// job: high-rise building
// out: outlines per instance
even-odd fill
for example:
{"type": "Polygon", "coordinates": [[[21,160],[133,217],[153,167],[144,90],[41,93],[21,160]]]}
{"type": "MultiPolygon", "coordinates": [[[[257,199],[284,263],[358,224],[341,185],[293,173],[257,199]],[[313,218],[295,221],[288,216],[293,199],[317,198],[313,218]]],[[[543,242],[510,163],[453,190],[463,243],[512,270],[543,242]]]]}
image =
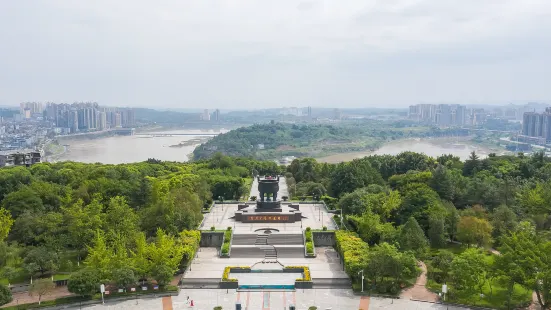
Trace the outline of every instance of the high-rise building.
{"type": "Polygon", "coordinates": [[[551,142],[551,108],[546,108],[545,112],[541,113],[531,112],[525,112],[523,116],[522,133],[524,136],[533,137],[539,137],[544,138],[547,143],[551,142]]]}
{"type": "Polygon", "coordinates": [[[107,113],[102,111],[103,112],[98,112],[98,130],[105,130],[108,128],[107,123],[107,113]]]}
{"type": "Polygon", "coordinates": [[[465,125],[468,115],[466,106],[454,104],[453,105],[447,104],[441,104],[437,105],[429,104],[418,104],[409,106],[408,118],[414,121],[431,124],[436,124],[440,126],[461,126],[465,125]]]}
{"type": "Polygon", "coordinates": [[[220,121],[220,111],[221,110],[217,109],[213,112],[211,119],[211,120],[216,121],[220,121]]]}
{"type": "Polygon", "coordinates": [[[201,115],[201,117],[200,115],[201,120],[206,121],[210,121],[210,117],[209,110],[207,109],[205,109],[201,115]]]}
{"type": "Polygon", "coordinates": [[[122,127],[121,122],[121,114],[118,112],[115,113],[115,118],[114,127],[118,128],[122,127]]]}
{"type": "Polygon", "coordinates": [[[308,119],[312,119],[312,110],[311,106],[308,106],[307,109],[307,117],[308,119]]]}
{"type": "Polygon", "coordinates": [[[69,127],[71,133],[75,133],[78,132],[79,128],[78,117],[78,111],[75,109],[74,109],[70,111],[67,111],[68,117],[68,126],[66,127],[69,127]]]}
{"type": "Polygon", "coordinates": [[[543,123],[542,128],[542,137],[545,138],[546,142],[551,142],[551,108],[547,108],[545,112],[543,113],[542,118],[543,118],[542,123],[543,123]]]}
{"type": "Polygon", "coordinates": [[[532,112],[525,112],[523,118],[523,128],[522,133],[527,136],[534,137],[536,136],[536,120],[538,117],[538,113],[532,112]]]}
{"type": "Polygon", "coordinates": [[[436,109],[436,117],[435,121],[437,125],[442,126],[448,126],[452,125],[452,110],[450,105],[444,104],[439,104],[436,109]]]}

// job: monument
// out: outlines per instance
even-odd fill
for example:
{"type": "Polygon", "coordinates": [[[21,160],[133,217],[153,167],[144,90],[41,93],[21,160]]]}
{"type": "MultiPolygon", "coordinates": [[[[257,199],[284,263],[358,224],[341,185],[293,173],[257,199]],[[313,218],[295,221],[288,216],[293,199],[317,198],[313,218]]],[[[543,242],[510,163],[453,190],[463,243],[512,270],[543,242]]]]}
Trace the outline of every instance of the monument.
{"type": "Polygon", "coordinates": [[[277,194],[279,190],[279,176],[276,178],[268,176],[263,179],[257,176],[258,184],[259,197],[257,197],[257,212],[270,211],[281,211],[281,202],[277,200],[277,194]]]}
{"type": "Polygon", "coordinates": [[[238,205],[238,211],[235,212],[234,219],[237,221],[247,223],[272,223],[276,222],[287,223],[293,223],[302,220],[302,214],[297,203],[296,205],[278,200],[279,182],[279,177],[267,176],[263,178],[257,176],[259,196],[255,204],[242,204],[238,205]]]}

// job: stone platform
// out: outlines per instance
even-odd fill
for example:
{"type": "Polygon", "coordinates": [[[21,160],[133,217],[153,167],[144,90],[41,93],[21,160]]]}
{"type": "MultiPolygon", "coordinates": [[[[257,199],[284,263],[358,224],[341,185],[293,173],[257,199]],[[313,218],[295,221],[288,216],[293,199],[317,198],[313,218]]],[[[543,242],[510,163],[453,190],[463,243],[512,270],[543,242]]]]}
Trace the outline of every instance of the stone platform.
{"type": "Polygon", "coordinates": [[[289,203],[285,204],[279,202],[260,202],[256,204],[240,204],[237,211],[235,211],[233,219],[237,222],[248,223],[291,223],[300,222],[303,217],[298,204],[294,205],[289,203]],[[265,207],[266,203],[270,205],[270,207],[265,207]]]}

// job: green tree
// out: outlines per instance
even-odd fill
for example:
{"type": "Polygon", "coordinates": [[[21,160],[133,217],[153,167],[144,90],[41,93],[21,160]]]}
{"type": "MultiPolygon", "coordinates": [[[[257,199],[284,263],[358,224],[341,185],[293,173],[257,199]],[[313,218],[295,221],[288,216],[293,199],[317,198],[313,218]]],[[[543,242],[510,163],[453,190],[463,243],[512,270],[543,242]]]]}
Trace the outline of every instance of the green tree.
{"type": "Polygon", "coordinates": [[[471,298],[478,291],[481,293],[487,278],[486,274],[488,267],[483,253],[478,249],[470,248],[454,258],[451,265],[451,278],[454,284],[454,287],[468,298],[471,298]]]}
{"type": "Polygon", "coordinates": [[[99,230],[96,232],[96,236],[92,247],[88,247],[88,255],[84,263],[90,269],[99,274],[101,278],[106,278],[109,272],[110,264],[110,260],[113,255],[112,251],[108,248],[104,236],[99,230]]]}
{"type": "Polygon", "coordinates": [[[405,186],[401,192],[402,194],[402,204],[397,213],[398,213],[397,219],[399,223],[405,223],[410,217],[414,217],[424,230],[428,229],[428,210],[433,206],[440,204],[440,200],[437,193],[425,184],[417,183],[412,183],[405,186]]]}
{"type": "Polygon", "coordinates": [[[6,239],[14,222],[9,211],[3,208],[0,208],[0,242],[1,242],[6,239]]]}
{"type": "Polygon", "coordinates": [[[439,165],[432,174],[432,179],[430,183],[431,187],[436,191],[441,198],[450,201],[453,199],[453,189],[454,191],[452,180],[450,175],[447,169],[444,165],[439,165]]]}
{"type": "Polygon", "coordinates": [[[367,209],[374,213],[379,215],[383,219],[387,219],[400,207],[402,202],[401,197],[399,192],[395,190],[392,190],[387,193],[386,192],[372,193],[367,194],[364,199],[367,203],[367,209]]]}
{"type": "Polygon", "coordinates": [[[151,274],[152,276],[160,286],[164,286],[170,283],[174,274],[174,270],[167,265],[163,264],[159,265],[155,265],[152,267],[151,274]]]}
{"type": "Polygon", "coordinates": [[[383,182],[382,178],[378,171],[375,170],[366,159],[356,159],[351,162],[346,163],[342,163],[336,166],[332,174],[330,187],[333,192],[333,196],[339,197],[344,193],[351,192],[359,188],[365,187],[371,184],[382,184],[383,182]]]}
{"type": "Polygon", "coordinates": [[[13,299],[11,291],[7,286],[0,284],[0,306],[4,305],[11,302],[13,299]]]}
{"type": "Polygon", "coordinates": [[[71,245],[85,251],[87,246],[91,246],[97,231],[101,229],[104,224],[103,204],[101,204],[100,197],[95,197],[91,202],[91,203],[85,206],[82,200],[80,200],[68,207],[62,208],[65,224],[66,222],[71,245]]]}
{"type": "Polygon", "coordinates": [[[402,283],[407,279],[409,279],[417,275],[416,258],[410,253],[401,253],[393,246],[386,243],[383,243],[370,249],[369,258],[366,270],[369,279],[371,279],[375,285],[385,287],[385,282],[390,281],[396,284],[395,285],[388,287],[388,293],[397,293],[399,289],[398,283],[402,283]]]}
{"type": "Polygon", "coordinates": [[[139,232],[141,233],[136,234],[134,242],[135,246],[134,250],[131,250],[130,259],[131,257],[132,266],[135,273],[139,279],[145,279],[151,271],[151,263],[149,259],[148,246],[144,232],[139,232]]]}
{"type": "Polygon", "coordinates": [[[381,226],[382,224],[379,216],[370,212],[365,212],[361,217],[357,216],[350,217],[350,221],[354,223],[359,236],[366,242],[371,245],[379,243],[381,235],[381,226]]]}
{"type": "Polygon", "coordinates": [[[114,240],[117,238],[122,237],[126,242],[132,239],[135,233],[139,231],[138,226],[139,217],[132,208],[129,207],[124,197],[118,196],[110,199],[105,218],[105,227],[109,240],[114,240]]]}
{"type": "Polygon", "coordinates": [[[129,286],[134,285],[138,280],[134,273],[134,272],[131,268],[125,267],[120,268],[114,269],[112,273],[111,278],[116,284],[119,288],[125,288],[129,286]]]}
{"type": "Polygon", "coordinates": [[[12,266],[5,266],[2,270],[1,268],[0,276],[8,280],[8,286],[10,285],[13,280],[17,278],[20,273],[18,269],[12,266]]]}
{"type": "Polygon", "coordinates": [[[174,273],[177,271],[185,251],[182,245],[177,242],[174,237],[167,235],[163,230],[159,229],[154,243],[149,244],[149,249],[148,249],[151,265],[153,266],[151,273],[155,280],[161,285],[166,285],[170,280],[174,273]]]}
{"type": "Polygon", "coordinates": [[[44,207],[42,201],[38,195],[34,191],[27,187],[23,187],[17,191],[11,192],[5,196],[3,198],[1,206],[12,213],[10,214],[15,218],[25,211],[30,211],[34,212],[43,211],[44,207]]]}
{"type": "Polygon", "coordinates": [[[344,194],[338,201],[338,208],[342,210],[343,214],[357,214],[355,215],[361,214],[367,211],[368,207],[368,203],[367,198],[368,194],[365,189],[358,189],[352,192],[344,194]]]}
{"type": "Polygon", "coordinates": [[[38,279],[34,281],[33,282],[29,287],[29,295],[32,296],[38,296],[38,300],[40,306],[42,299],[43,296],[48,294],[52,292],[55,288],[55,283],[50,280],[51,279],[45,278],[47,279],[38,279]]]}
{"type": "Polygon", "coordinates": [[[426,237],[422,229],[419,225],[415,218],[411,217],[405,224],[401,229],[399,239],[400,248],[405,251],[410,250],[414,252],[417,257],[422,257],[426,252],[428,248],[428,242],[426,237]]]}
{"type": "Polygon", "coordinates": [[[543,225],[540,224],[542,219],[547,218],[551,213],[551,208],[550,204],[551,200],[551,194],[548,189],[548,186],[539,183],[533,188],[522,191],[518,200],[523,209],[533,218],[536,223],[538,223],[537,228],[541,230],[543,225]]]}
{"type": "Polygon", "coordinates": [[[491,223],[493,227],[493,231],[492,233],[494,240],[499,241],[499,238],[504,235],[515,230],[517,225],[517,217],[515,213],[507,206],[503,205],[495,209],[491,217],[491,223]]]}
{"type": "Polygon", "coordinates": [[[501,240],[502,245],[500,249],[505,263],[501,264],[502,272],[509,272],[512,277],[512,280],[517,282],[528,289],[533,289],[536,293],[538,302],[543,309],[548,309],[551,305],[551,268],[551,241],[547,240],[536,234],[535,227],[531,224],[527,222],[521,222],[516,231],[510,234],[503,236],[501,240]]]}
{"type": "Polygon", "coordinates": [[[72,274],[68,281],[67,287],[69,292],[81,296],[93,296],[99,289],[101,282],[100,274],[96,271],[92,269],[86,268],[72,274]]]}
{"type": "Polygon", "coordinates": [[[475,151],[472,151],[470,155],[468,160],[465,161],[463,168],[463,175],[467,176],[471,176],[475,174],[476,174],[476,172],[480,170],[481,166],[481,163],[479,159],[478,155],[476,155],[475,151]]]}
{"type": "Polygon", "coordinates": [[[35,273],[30,271],[34,270],[42,275],[47,274],[52,274],[59,269],[59,265],[60,261],[58,253],[45,247],[41,246],[39,247],[31,248],[26,254],[24,260],[25,269],[29,271],[31,276],[35,273]]]}
{"type": "Polygon", "coordinates": [[[437,248],[445,246],[447,242],[447,239],[445,225],[445,221],[444,217],[437,214],[429,216],[429,222],[428,237],[431,246],[437,248]]]}
{"type": "Polygon", "coordinates": [[[492,231],[492,227],[490,223],[485,219],[479,218],[472,216],[462,216],[459,221],[458,225],[457,234],[457,240],[465,244],[469,245],[486,246],[490,245],[491,241],[492,231]]]}
{"type": "Polygon", "coordinates": [[[433,267],[437,268],[440,272],[440,278],[438,282],[446,283],[449,279],[453,260],[455,256],[453,253],[447,250],[440,250],[437,255],[433,258],[432,263],[433,267]]]}

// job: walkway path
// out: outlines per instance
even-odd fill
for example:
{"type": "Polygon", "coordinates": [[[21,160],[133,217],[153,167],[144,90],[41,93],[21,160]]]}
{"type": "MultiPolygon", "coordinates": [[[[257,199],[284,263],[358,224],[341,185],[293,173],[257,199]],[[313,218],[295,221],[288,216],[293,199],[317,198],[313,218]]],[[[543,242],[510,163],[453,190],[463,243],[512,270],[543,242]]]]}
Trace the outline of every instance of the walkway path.
{"type": "Polygon", "coordinates": [[[421,269],[421,273],[418,277],[415,284],[411,287],[403,291],[400,295],[401,298],[435,302],[438,300],[438,295],[433,292],[429,291],[426,287],[427,279],[426,275],[427,271],[427,268],[424,262],[420,261],[419,260],[418,265],[421,269]]]}
{"type": "MultiPolygon", "coordinates": [[[[24,304],[38,302],[38,296],[30,296],[28,292],[13,293],[13,301],[4,307],[19,305],[17,304],[24,304]]],[[[74,295],[68,291],[66,287],[57,287],[50,293],[46,295],[42,296],[41,301],[53,300],[57,298],[69,296],[74,295]]]]}

